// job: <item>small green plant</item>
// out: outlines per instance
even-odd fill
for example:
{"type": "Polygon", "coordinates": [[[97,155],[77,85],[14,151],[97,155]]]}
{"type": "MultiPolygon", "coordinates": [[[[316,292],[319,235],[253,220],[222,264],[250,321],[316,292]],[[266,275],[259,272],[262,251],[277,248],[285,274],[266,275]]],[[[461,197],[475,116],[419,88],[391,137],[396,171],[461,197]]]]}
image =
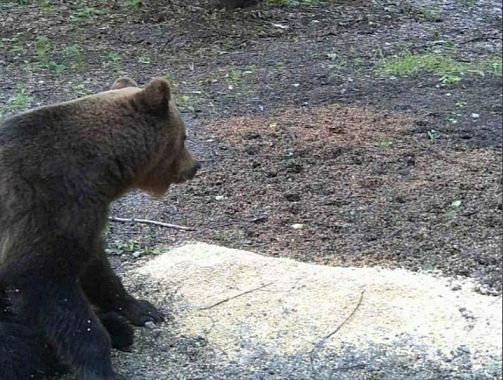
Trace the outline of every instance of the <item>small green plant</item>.
{"type": "Polygon", "coordinates": [[[426,271],[432,271],[435,267],[432,263],[428,262],[421,265],[421,270],[426,271]]]}
{"type": "Polygon", "coordinates": [[[15,95],[9,100],[9,104],[12,108],[17,109],[22,109],[26,108],[29,102],[29,97],[28,97],[26,88],[22,87],[18,87],[18,88],[15,95]]]}
{"type": "Polygon", "coordinates": [[[87,62],[83,53],[82,49],[79,44],[75,44],[65,47],[59,55],[54,58],[53,47],[53,42],[48,36],[38,36],[35,41],[35,48],[38,62],[37,63],[37,67],[48,70],[54,73],[59,74],[68,69],[77,72],[83,72],[87,67],[87,62]]]}
{"type": "Polygon", "coordinates": [[[53,5],[51,0],[39,0],[38,2],[40,5],[41,6],[45,8],[49,8],[53,5]]]}
{"type": "Polygon", "coordinates": [[[181,93],[180,88],[180,83],[172,75],[167,74],[163,78],[169,82],[172,93],[176,104],[178,108],[181,112],[195,112],[195,107],[193,98],[187,95],[181,93]]]}
{"type": "Polygon", "coordinates": [[[486,62],[485,60],[484,64],[486,71],[493,75],[497,77],[502,77],[503,72],[502,67],[502,63],[503,63],[501,55],[496,55],[496,56],[489,58],[486,62]]]}
{"type": "Polygon", "coordinates": [[[441,136],[441,134],[437,131],[434,129],[429,129],[431,130],[427,131],[427,135],[430,140],[434,141],[438,140],[441,136]]]}
{"type": "Polygon", "coordinates": [[[121,71],[123,68],[123,60],[120,54],[116,52],[110,52],[105,56],[106,66],[117,72],[121,71]]]}
{"type": "Polygon", "coordinates": [[[175,97],[175,99],[176,103],[181,112],[195,112],[195,108],[193,104],[193,100],[190,96],[186,95],[179,95],[175,97]]]}
{"type": "Polygon", "coordinates": [[[393,145],[393,141],[386,139],[379,141],[379,146],[383,148],[391,148],[393,145]]]}
{"type": "Polygon", "coordinates": [[[20,41],[15,37],[11,38],[1,38],[0,41],[0,47],[10,48],[13,53],[25,54],[26,53],[26,49],[23,43],[20,41]]]}
{"type": "Polygon", "coordinates": [[[478,1],[479,0],[461,0],[460,2],[462,6],[470,8],[474,6],[478,1]]]}
{"type": "Polygon", "coordinates": [[[141,7],[142,3],[142,1],[140,0],[126,0],[126,4],[130,9],[137,10],[141,7]]]}
{"type": "Polygon", "coordinates": [[[50,59],[50,53],[52,50],[53,45],[52,40],[48,37],[44,35],[37,37],[35,41],[35,49],[37,54],[38,64],[40,68],[46,69],[59,74],[65,70],[65,65],[50,59]]]}
{"type": "Polygon", "coordinates": [[[85,71],[87,67],[87,62],[80,46],[76,44],[66,47],[63,51],[63,61],[65,65],[74,71],[81,72],[85,71]]]}
{"type": "Polygon", "coordinates": [[[27,94],[27,89],[24,87],[18,86],[15,95],[9,98],[4,108],[0,110],[0,120],[2,120],[9,111],[22,110],[28,107],[30,100],[29,96],[27,94]]]}
{"type": "Polygon", "coordinates": [[[43,36],[38,36],[35,41],[35,48],[39,62],[45,65],[48,64],[49,60],[49,52],[51,51],[52,47],[52,42],[48,36],[42,35],[43,36]]]}
{"type": "Polygon", "coordinates": [[[82,6],[78,8],[77,8],[70,17],[70,21],[78,23],[85,23],[89,21],[90,19],[96,15],[99,15],[104,13],[103,11],[97,8],[93,7],[86,6],[82,6]]]}
{"type": "Polygon", "coordinates": [[[336,61],[340,59],[338,54],[330,52],[331,53],[325,53],[325,57],[332,61],[336,61]]]}
{"type": "Polygon", "coordinates": [[[140,56],[138,59],[138,63],[144,64],[146,65],[151,64],[151,58],[149,56],[143,55],[145,56],[140,56]]]}
{"type": "Polygon", "coordinates": [[[111,244],[108,249],[107,248],[108,253],[117,254],[130,254],[136,257],[147,255],[153,255],[160,254],[163,250],[159,247],[154,247],[149,245],[143,244],[139,241],[135,239],[131,239],[124,241],[116,241],[111,244]]]}
{"type": "Polygon", "coordinates": [[[425,7],[424,7],[417,9],[416,12],[418,18],[423,21],[437,21],[441,20],[440,14],[434,9],[425,7]]]}
{"type": "Polygon", "coordinates": [[[238,86],[241,81],[243,77],[243,73],[241,70],[232,68],[226,75],[227,80],[230,84],[238,86]]]}
{"type": "Polygon", "coordinates": [[[69,90],[79,96],[87,95],[91,93],[92,91],[85,86],[84,84],[80,83],[78,84],[70,84],[68,87],[69,90]]]}
{"type": "Polygon", "coordinates": [[[39,0],[37,1],[41,9],[42,9],[47,13],[52,13],[55,9],[54,10],[54,5],[52,0],[39,0]]]}
{"type": "Polygon", "coordinates": [[[253,65],[247,67],[243,70],[238,68],[232,68],[226,73],[225,78],[226,78],[228,83],[233,86],[238,86],[243,80],[245,76],[253,73],[256,69],[257,68],[253,65]]]}
{"type": "Polygon", "coordinates": [[[439,80],[442,84],[449,85],[453,85],[458,84],[462,79],[462,77],[463,76],[450,73],[447,73],[440,77],[439,80]]]}
{"type": "Polygon", "coordinates": [[[447,217],[445,218],[452,219],[456,218],[460,209],[462,204],[461,200],[456,200],[454,201],[453,201],[445,212],[445,214],[443,214],[447,217]]]}

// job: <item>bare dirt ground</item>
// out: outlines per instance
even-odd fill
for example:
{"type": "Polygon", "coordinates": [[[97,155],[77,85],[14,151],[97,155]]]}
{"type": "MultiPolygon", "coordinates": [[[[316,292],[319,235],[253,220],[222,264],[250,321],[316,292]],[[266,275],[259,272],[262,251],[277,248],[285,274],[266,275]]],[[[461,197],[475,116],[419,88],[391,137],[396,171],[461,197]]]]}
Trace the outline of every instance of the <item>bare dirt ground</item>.
{"type": "Polygon", "coordinates": [[[152,255],[161,249],[192,239],[268,254],[333,265],[379,265],[420,270],[431,270],[478,279],[482,293],[501,293],[501,74],[470,70],[451,82],[424,71],[405,77],[385,74],[377,69],[386,58],[407,50],[415,54],[431,52],[448,55],[463,63],[479,62],[501,54],[501,3],[491,0],[439,1],[366,1],[288,2],[288,7],[265,3],[254,8],[232,11],[218,10],[208,1],[146,1],[137,9],[134,1],[1,1],[0,6],[0,111],[5,116],[24,108],[66,100],[105,89],[118,75],[127,74],[143,84],[153,76],[168,75],[190,131],[190,143],[205,169],[192,183],[173,188],[165,199],[154,201],[141,194],[132,194],[114,204],[112,212],[117,217],[145,218],[195,227],[195,231],[181,231],[133,223],[111,223],[108,246],[118,270],[135,265],[138,256],[152,255]]]}

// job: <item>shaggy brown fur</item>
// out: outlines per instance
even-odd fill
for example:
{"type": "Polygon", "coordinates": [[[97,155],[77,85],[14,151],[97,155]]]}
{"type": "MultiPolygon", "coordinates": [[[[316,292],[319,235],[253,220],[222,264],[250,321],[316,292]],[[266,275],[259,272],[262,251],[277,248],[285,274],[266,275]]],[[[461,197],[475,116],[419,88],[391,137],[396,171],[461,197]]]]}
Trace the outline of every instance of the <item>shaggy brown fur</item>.
{"type": "Polygon", "coordinates": [[[104,251],[102,232],[107,220],[110,203],[132,189],[141,189],[157,196],[163,195],[171,184],[184,182],[194,176],[199,166],[185,146],[185,127],[171,97],[168,82],[155,78],[142,90],[126,77],[114,82],[111,90],[75,100],[29,111],[7,119],[0,125],[0,305],[6,310],[0,316],[0,340],[9,339],[10,347],[0,346],[0,371],[3,380],[22,380],[33,371],[38,371],[36,360],[48,353],[41,351],[30,356],[25,350],[29,339],[42,340],[50,344],[60,362],[69,367],[81,380],[107,380],[116,378],[110,359],[111,345],[126,350],[132,341],[132,329],[128,324],[141,325],[148,321],[161,322],[163,315],[147,301],[137,300],[127,293],[120,280],[113,272],[104,251]]]}

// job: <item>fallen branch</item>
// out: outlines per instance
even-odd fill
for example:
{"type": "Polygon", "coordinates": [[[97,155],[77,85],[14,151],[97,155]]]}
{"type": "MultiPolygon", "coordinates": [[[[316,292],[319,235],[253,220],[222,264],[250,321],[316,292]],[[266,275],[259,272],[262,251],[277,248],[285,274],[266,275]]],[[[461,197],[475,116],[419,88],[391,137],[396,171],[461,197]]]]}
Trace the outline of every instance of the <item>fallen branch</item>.
{"type": "Polygon", "coordinates": [[[245,295],[253,292],[256,291],[260,290],[273,284],[273,282],[269,283],[261,286],[244,292],[239,294],[232,297],[227,298],[209,306],[198,309],[200,310],[207,310],[213,308],[222,304],[229,301],[245,295]]]}
{"type": "Polygon", "coordinates": [[[501,37],[497,35],[482,35],[480,36],[479,36],[464,40],[459,42],[458,45],[481,41],[499,40],[501,37]]]}
{"type": "Polygon", "coordinates": [[[359,308],[362,302],[365,290],[362,290],[359,299],[357,303],[351,312],[335,329],[315,343],[314,346],[310,352],[309,355],[312,370],[315,370],[314,366],[314,362],[313,355],[315,351],[322,346],[325,342],[336,334],[354,315],[359,308]]]}
{"type": "Polygon", "coordinates": [[[127,222],[138,223],[149,224],[163,227],[177,229],[187,231],[193,231],[196,229],[195,228],[184,226],[156,221],[147,219],[127,218],[121,218],[112,216],[108,219],[113,222],[127,222]]]}
{"type": "Polygon", "coordinates": [[[329,339],[333,336],[351,319],[358,309],[362,303],[363,297],[365,290],[361,290],[361,294],[358,302],[352,311],[345,319],[342,323],[337,326],[337,328],[320,340],[315,346],[325,342],[325,341],[329,339]]]}

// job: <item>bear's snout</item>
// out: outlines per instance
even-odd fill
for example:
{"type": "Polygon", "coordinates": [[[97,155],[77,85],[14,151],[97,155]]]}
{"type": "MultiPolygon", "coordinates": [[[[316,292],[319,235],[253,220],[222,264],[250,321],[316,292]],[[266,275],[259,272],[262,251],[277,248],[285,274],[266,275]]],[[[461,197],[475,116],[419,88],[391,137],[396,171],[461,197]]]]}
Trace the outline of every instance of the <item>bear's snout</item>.
{"type": "Polygon", "coordinates": [[[190,180],[194,178],[198,170],[201,169],[201,164],[198,162],[196,162],[191,168],[186,170],[182,173],[182,177],[186,180],[190,180]]]}

